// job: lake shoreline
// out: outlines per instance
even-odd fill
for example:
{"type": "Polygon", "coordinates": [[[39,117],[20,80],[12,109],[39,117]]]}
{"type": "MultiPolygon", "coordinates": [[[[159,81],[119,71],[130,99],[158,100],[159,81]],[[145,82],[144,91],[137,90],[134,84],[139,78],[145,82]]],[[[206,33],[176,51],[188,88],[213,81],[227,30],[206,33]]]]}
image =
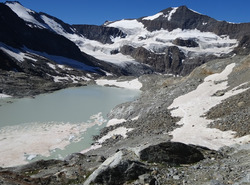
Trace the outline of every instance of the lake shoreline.
{"type": "Polygon", "coordinates": [[[71,151],[67,152],[67,155],[75,152],[79,152],[91,146],[92,140],[92,136],[98,134],[98,131],[105,126],[107,120],[106,116],[110,110],[119,104],[133,99],[137,96],[139,92],[135,90],[127,90],[119,88],[113,88],[94,85],[90,85],[85,87],[76,87],[64,89],[53,93],[37,95],[35,98],[7,98],[2,100],[6,102],[0,107],[0,115],[1,119],[0,123],[0,144],[3,146],[0,152],[3,160],[0,161],[0,166],[4,167],[24,164],[30,161],[43,159],[41,156],[47,157],[51,155],[51,151],[56,150],[58,151],[53,153],[54,158],[61,159],[67,156],[64,151],[62,156],[59,150],[65,150],[66,146],[71,151]],[[67,146],[75,145],[78,149],[74,151],[67,146]],[[96,109],[93,105],[98,103],[99,101],[103,104],[102,106],[98,105],[96,109]],[[57,101],[60,106],[56,108],[54,102],[52,101],[57,101]],[[88,135],[84,134],[87,130],[94,133],[88,135]],[[70,111],[74,112],[70,117],[69,113],[70,111]],[[46,110],[50,107],[54,108],[51,110],[46,110]],[[57,95],[62,98],[63,99],[58,99],[57,95]],[[90,143],[88,145],[84,144],[86,142],[90,143]],[[9,154],[10,150],[14,154],[9,154]],[[17,116],[8,116],[12,114],[17,116]],[[29,110],[28,106],[32,106],[29,110]],[[14,110],[10,108],[14,106],[14,110]],[[32,111],[35,107],[36,111],[32,111]],[[11,163],[7,164],[9,160],[11,163]],[[83,111],[85,116],[82,115],[83,111]],[[73,144],[80,142],[79,144],[73,144]]]}

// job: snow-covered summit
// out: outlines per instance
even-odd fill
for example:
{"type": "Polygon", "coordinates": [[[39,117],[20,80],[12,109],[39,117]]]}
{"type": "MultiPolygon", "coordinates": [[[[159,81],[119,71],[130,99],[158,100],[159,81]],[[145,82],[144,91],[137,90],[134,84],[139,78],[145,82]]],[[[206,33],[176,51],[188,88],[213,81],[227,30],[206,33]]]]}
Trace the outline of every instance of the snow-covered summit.
{"type": "Polygon", "coordinates": [[[21,3],[17,1],[12,1],[14,2],[7,1],[6,4],[8,6],[14,11],[17,15],[28,23],[33,23],[31,24],[36,25],[41,28],[45,28],[46,27],[42,24],[37,20],[36,20],[34,16],[35,12],[21,5],[21,3]]]}

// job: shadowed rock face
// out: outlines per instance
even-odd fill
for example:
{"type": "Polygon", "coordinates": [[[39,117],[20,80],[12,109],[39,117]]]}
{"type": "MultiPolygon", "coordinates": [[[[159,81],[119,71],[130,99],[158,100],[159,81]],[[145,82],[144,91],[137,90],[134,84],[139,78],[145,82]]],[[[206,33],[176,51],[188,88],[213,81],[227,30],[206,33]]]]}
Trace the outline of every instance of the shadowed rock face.
{"type": "Polygon", "coordinates": [[[0,69],[8,71],[22,71],[22,69],[14,62],[16,61],[11,60],[4,52],[0,50],[0,69]]]}
{"type": "Polygon", "coordinates": [[[186,40],[180,39],[182,38],[178,38],[174,40],[173,43],[174,44],[179,46],[194,47],[198,47],[199,46],[198,43],[191,39],[186,40]]]}
{"type": "Polygon", "coordinates": [[[125,55],[129,55],[133,57],[136,60],[140,62],[151,66],[156,72],[160,72],[164,73],[167,72],[171,73],[178,74],[182,71],[182,62],[185,58],[185,57],[184,53],[180,51],[178,47],[174,46],[169,47],[165,50],[165,54],[156,54],[150,51],[149,51],[143,47],[135,48],[131,46],[126,45],[121,48],[120,52],[125,55]]]}
{"type": "Polygon", "coordinates": [[[60,35],[54,33],[46,29],[32,28],[26,25],[26,23],[20,18],[7,6],[1,3],[0,6],[0,41],[6,44],[15,48],[19,48],[26,47],[33,50],[38,51],[45,52],[49,54],[71,58],[77,60],[84,61],[80,50],[75,44],[64,37],[60,35]]]}
{"type": "Polygon", "coordinates": [[[104,44],[110,44],[114,42],[110,39],[112,38],[119,37],[123,38],[127,35],[117,28],[107,27],[103,26],[91,25],[73,25],[73,28],[75,28],[77,33],[82,35],[87,38],[91,40],[95,40],[100,42],[104,44]]]}
{"type": "Polygon", "coordinates": [[[248,55],[250,52],[250,34],[248,35],[243,36],[241,39],[240,39],[238,47],[236,47],[234,51],[238,54],[243,55],[248,55]]]}
{"type": "Polygon", "coordinates": [[[144,161],[147,161],[152,163],[156,162],[157,163],[161,163],[163,162],[174,165],[185,164],[189,164],[197,162],[203,159],[204,159],[204,157],[202,153],[198,150],[192,146],[186,145],[182,143],[174,142],[168,142],[164,143],[161,143],[157,145],[151,146],[147,148],[146,148],[140,152],[140,159],[144,161]]]}

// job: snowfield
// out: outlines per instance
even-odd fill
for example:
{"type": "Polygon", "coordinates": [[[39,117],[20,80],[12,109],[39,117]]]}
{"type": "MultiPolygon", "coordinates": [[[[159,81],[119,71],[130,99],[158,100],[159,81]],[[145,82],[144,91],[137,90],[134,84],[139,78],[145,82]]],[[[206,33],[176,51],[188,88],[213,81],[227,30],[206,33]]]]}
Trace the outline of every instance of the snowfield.
{"type": "Polygon", "coordinates": [[[99,79],[97,80],[96,81],[97,85],[102,85],[100,86],[108,85],[112,85],[123,88],[131,89],[140,90],[142,86],[142,82],[141,84],[138,79],[136,79],[129,81],[125,81],[111,80],[103,79],[99,79]]]}
{"type": "Polygon", "coordinates": [[[231,131],[222,131],[218,129],[212,128],[207,128],[207,125],[211,123],[214,120],[209,120],[202,116],[210,109],[216,105],[221,103],[221,101],[246,90],[248,89],[241,89],[237,87],[231,90],[226,92],[224,96],[212,96],[218,91],[227,89],[227,82],[228,76],[232,71],[235,65],[234,63],[227,66],[225,70],[220,73],[211,75],[205,78],[204,82],[197,87],[197,89],[175,99],[173,103],[167,108],[172,109],[171,111],[172,116],[177,117],[181,117],[181,120],[177,124],[182,126],[169,133],[173,136],[172,141],[203,146],[213,149],[218,150],[220,147],[233,145],[239,143],[246,143],[250,141],[250,135],[238,138],[234,136],[235,132],[231,131]]]}

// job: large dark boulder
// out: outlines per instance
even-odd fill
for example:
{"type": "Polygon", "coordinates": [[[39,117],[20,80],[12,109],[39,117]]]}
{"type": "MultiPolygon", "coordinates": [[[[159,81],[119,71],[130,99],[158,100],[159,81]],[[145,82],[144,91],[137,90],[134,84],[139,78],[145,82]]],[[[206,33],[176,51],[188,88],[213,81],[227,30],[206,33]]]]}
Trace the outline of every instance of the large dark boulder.
{"type": "Polygon", "coordinates": [[[205,158],[204,157],[203,155],[199,150],[192,146],[181,143],[175,142],[164,142],[166,143],[161,143],[156,145],[150,146],[140,151],[140,159],[144,161],[147,161],[151,163],[157,162],[155,163],[166,163],[171,165],[190,164],[197,162],[205,158]]]}

